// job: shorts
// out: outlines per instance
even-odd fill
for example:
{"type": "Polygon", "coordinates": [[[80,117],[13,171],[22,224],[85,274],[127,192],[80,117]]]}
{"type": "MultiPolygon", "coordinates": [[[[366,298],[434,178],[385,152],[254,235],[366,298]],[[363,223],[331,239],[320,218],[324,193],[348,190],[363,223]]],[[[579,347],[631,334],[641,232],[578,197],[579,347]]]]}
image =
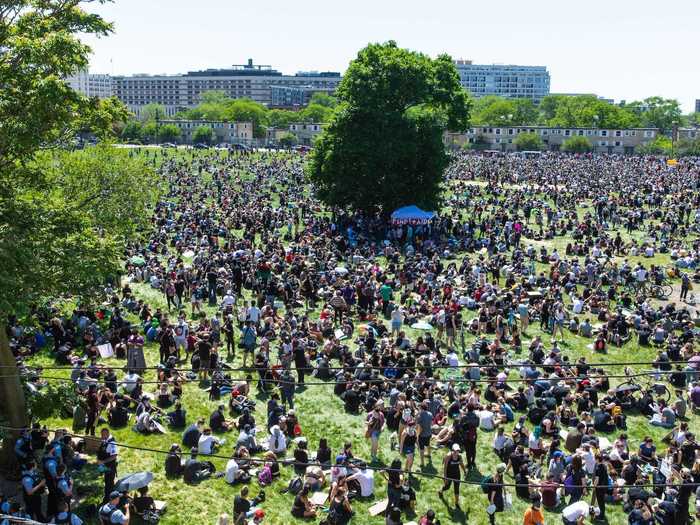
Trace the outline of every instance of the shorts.
{"type": "Polygon", "coordinates": [[[405,455],[413,455],[415,452],[415,446],[404,446],[402,453],[405,455]]]}
{"type": "Polygon", "coordinates": [[[244,346],[244,352],[249,353],[253,353],[255,347],[251,345],[247,346],[244,346]]]}
{"type": "Polygon", "coordinates": [[[401,326],[402,326],[402,322],[398,321],[392,321],[391,324],[392,330],[400,330],[401,326]]]}
{"type": "Polygon", "coordinates": [[[428,447],[430,443],[431,439],[432,436],[419,436],[418,439],[418,444],[420,449],[422,450],[428,447]]]}
{"type": "Polygon", "coordinates": [[[370,437],[373,441],[375,440],[379,440],[379,439],[381,432],[382,431],[372,431],[370,435],[370,437]]]}

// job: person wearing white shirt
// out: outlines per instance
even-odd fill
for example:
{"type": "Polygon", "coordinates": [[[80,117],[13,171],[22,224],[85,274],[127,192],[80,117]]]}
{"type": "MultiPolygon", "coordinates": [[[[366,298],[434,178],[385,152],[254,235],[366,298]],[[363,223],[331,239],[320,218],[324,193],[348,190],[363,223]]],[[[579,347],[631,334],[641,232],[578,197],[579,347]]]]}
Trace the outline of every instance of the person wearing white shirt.
{"type": "Polygon", "coordinates": [[[367,498],[373,496],[374,492],[374,471],[367,469],[365,465],[361,465],[358,471],[347,478],[348,481],[353,480],[357,480],[360,486],[360,496],[363,498],[367,498]]]}
{"type": "Polygon", "coordinates": [[[255,305],[255,303],[251,301],[250,306],[246,311],[246,316],[247,320],[252,321],[256,326],[259,322],[261,310],[255,305]]]}
{"type": "Polygon", "coordinates": [[[225,475],[225,479],[227,483],[231,484],[235,483],[240,476],[241,471],[240,470],[238,464],[234,458],[232,458],[226,463],[225,475]]]}
{"type": "Polygon", "coordinates": [[[565,525],[583,525],[585,518],[590,517],[592,521],[599,513],[599,509],[590,505],[585,501],[580,500],[566,507],[562,511],[562,517],[565,525]]]}
{"type": "Polygon", "coordinates": [[[212,435],[212,432],[210,428],[205,428],[202,435],[200,437],[198,443],[198,453],[200,454],[209,455],[213,454],[220,445],[224,443],[224,441],[212,435]]]}
{"type": "Polygon", "coordinates": [[[137,385],[137,383],[140,378],[140,376],[133,371],[129,371],[125,376],[121,384],[125,391],[129,394],[133,392],[137,385]]]}
{"type": "Polygon", "coordinates": [[[574,297],[573,301],[572,310],[574,314],[578,314],[582,313],[583,309],[584,303],[579,297],[574,297]]]}
{"type": "Polygon", "coordinates": [[[479,412],[479,425],[482,430],[489,431],[495,429],[494,413],[488,409],[484,409],[479,412]]]}
{"type": "Polygon", "coordinates": [[[582,449],[579,449],[579,452],[582,458],[586,472],[592,476],[594,472],[595,468],[595,456],[591,450],[591,446],[587,443],[584,443],[582,449]]]}
{"type": "Polygon", "coordinates": [[[223,308],[225,309],[230,307],[231,309],[236,303],[236,299],[231,290],[228,290],[226,294],[223,298],[222,301],[223,308]]]}
{"type": "Polygon", "coordinates": [[[277,454],[285,452],[287,447],[286,437],[277,424],[270,428],[269,445],[269,450],[277,454]]]}

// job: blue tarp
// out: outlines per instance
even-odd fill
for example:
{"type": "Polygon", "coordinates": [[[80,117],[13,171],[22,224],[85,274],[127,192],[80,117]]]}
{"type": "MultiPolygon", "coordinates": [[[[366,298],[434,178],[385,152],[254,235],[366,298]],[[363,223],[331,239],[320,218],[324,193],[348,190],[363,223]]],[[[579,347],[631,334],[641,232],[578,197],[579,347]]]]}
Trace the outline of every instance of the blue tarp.
{"type": "Polygon", "coordinates": [[[392,222],[397,223],[427,223],[438,215],[434,212],[425,211],[413,205],[396,209],[391,215],[392,222]]]}

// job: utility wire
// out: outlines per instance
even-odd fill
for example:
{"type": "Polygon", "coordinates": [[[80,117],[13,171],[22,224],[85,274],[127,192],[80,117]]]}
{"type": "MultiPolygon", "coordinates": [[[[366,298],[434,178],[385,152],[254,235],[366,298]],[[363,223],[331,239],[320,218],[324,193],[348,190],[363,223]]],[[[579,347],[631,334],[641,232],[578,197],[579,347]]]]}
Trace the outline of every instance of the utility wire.
{"type": "MultiPolygon", "coordinates": [[[[388,467],[373,466],[365,463],[366,469],[378,472],[396,472],[402,474],[427,477],[444,481],[453,479],[442,475],[429,473],[418,471],[410,471],[403,469],[396,469],[388,467]]],[[[118,446],[127,449],[158,454],[170,454],[169,450],[158,449],[131,445],[120,442],[114,442],[118,446]]],[[[289,461],[281,460],[269,460],[261,458],[245,458],[245,460],[253,464],[275,463],[285,467],[293,464],[293,460],[289,461]]],[[[216,454],[201,454],[203,457],[228,460],[237,458],[216,454]]],[[[668,483],[649,483],[645,484],[635,484],[635,486],[644,487],[666,487],[668,483]]],[[[14,431],[32,430],[28,427],[12,427],[0,425],[0,429],[14,431]]],[[[481,485],[482,480],[459,479],[462,484],[473,485],[481,485]]],[[[97,440],[98,438],[94,436],[82,435],[70,433],[68,435],[82,439],[88,439],[97,440]]],[[[504,482],[497,484],[506,487],[515,487],[524,486],[521,484],[504,482]]],[[[592,488],[592,485],[566,485],[572,488],[592,488]]],[[[321,463],[310,461],[303,465],[324,467],[321,463]]],[[[65,432],[65,429],[52,429],[47,432],[65,432]]],[[[544,485],[530,483],[528,486],[540,488],[544,485]]],[[[700,483],[690,483],[689,485],[695,487],[700,486],[700,483]]],[[[183,455],[187,452],[188,451],[183,451],[183,455]]]]}

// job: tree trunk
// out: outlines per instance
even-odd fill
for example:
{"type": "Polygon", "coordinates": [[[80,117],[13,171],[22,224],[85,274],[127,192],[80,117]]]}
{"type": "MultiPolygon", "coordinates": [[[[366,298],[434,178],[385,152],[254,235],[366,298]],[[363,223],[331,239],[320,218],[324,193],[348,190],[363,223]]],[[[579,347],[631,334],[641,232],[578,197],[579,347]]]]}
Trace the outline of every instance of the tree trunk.
{"type": "MultiPolygon", "coordinates": [[[[0,365],[4,368],[0,368],[0,411],[11,427],[18,428],[23,428],[29,425],[24,393],[20,380],[16,362],[9,345],[5,324],[0,322],[0,365]]],[[[6,437],[3,441],[0,457],[0,468],[7,473],[15,473],[19,470],[14,454],[14,444],[20,433],[16,430],[4,432],[6,437]]]]}

